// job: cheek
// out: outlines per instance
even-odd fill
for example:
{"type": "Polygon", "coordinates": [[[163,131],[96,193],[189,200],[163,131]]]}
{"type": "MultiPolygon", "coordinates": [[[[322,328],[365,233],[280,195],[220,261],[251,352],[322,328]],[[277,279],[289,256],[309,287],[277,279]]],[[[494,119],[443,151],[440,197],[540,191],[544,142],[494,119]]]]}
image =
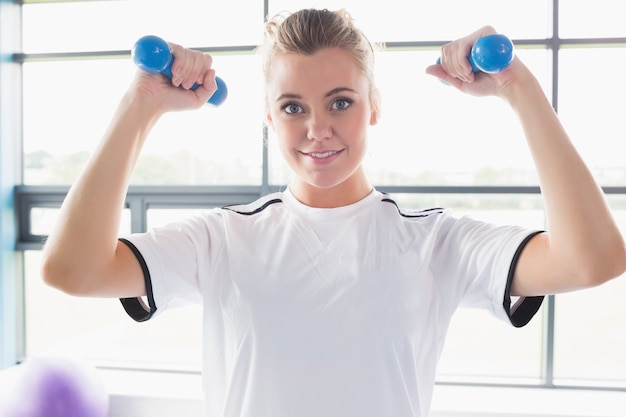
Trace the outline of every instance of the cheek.
{"type": "Polygon", "coordinates": [[[340,134],[345,138],[349,138],[353,146],[365,146],[367,142],[367,136],[369,124],[369,117],[360,117],[352,120],[351,123],[344,125],[340,134]]]}
{"type": "Polygon", "coordinates": [[[293,158],[294,153],[294,149],[298,147],[299,142],[299,131],[296,126],[290,125],[288,124],[274,123],[273,128],[275,135],[275,140],[277,141],[277,145],[281,153],[285,159],[293,158]]]}

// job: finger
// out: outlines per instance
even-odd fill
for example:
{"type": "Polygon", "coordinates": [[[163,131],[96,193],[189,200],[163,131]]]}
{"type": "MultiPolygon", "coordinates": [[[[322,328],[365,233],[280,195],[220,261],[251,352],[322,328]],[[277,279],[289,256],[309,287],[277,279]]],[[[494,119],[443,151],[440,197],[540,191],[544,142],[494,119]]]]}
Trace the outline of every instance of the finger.
{"type": "Polygon", "coordinates": [[[437,78],[442,82],[457,88],[460,88],[462,82],[460,79],[454,78],[447,73],[440,64],[434,64],[436,65],[431,65],[426,68],[425,72],[429,75],[433,76],[437,78]]]}
{"type": "Polygon", "coordinates": [[[204,73],[204,76],[200,82],[198,83],[199,87],[194,91],[201,102],[206,103],[209,99],[217,90],[217,86],[215,78],[216,76],[215,70],[210,69],[204,73]]]}
{"type": "Polygon", "coordinates": [[[191,51],[185,63],[183,69],[185,72],[184,79],[180,86],[186,89],[191,89],[198,80],[203,80],[204,78],[203,74],[210,68],[211,61],[206,59],[206,57],[204,53],[196,51],[191,51]]]}
{"type": "Polygon", "coordinates": [[[212,58],[208,55],[200,51],[194,51],[175,44],[171,44],[172,51],[174,58],[172,66],[172,84],[187,89],[191,89],[196,84],[201,84],[205,74],[212,64],[212,58]]]}
{"type": "Polygon", "coordinates": [[[183,80],[183,78],[181,74],[183,65],[185,60],[185,49],[181,46],[172,42],[168,42],[169,47],[172,52],[173,60],[171,67],[171,74],[172,72],[171,82],[174,86],[179,87],[183,80]]]}
{"type": "Polygon", "coordinates": [[[445,62],[444,68],[452,77],[457,78],[465,82],[469,82],[473,81],[473,75],[471,66],[469,62],[469,53],[471,46],[466,44],[466,42],[456,41],[445,46],[442,53],[444,62],[445,62]]]}
{"type": "Polygon", "coordinates": [[[458,75],[453,60],[453,52],[450,50],[454,48],[451,42],[450,44],[443,45],[441,49],[440,59],[441,65],[444,71],[451,77],[456,78],[458,75]]]}

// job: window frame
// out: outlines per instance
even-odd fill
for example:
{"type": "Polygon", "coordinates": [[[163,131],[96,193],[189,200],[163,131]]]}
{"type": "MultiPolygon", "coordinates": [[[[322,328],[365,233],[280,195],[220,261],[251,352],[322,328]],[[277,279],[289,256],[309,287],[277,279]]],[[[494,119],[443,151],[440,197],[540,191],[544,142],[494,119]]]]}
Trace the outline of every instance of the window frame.
{"type": "Polygon", "coordinates": [[[17,239],[16,214],[14,207],[13,190],[16,185],[21,183],[21,157],[20,140],[11,140],[11,138],[21,138],[21,66],[12,59],[12,53],[20,49],[21,39],[19,35],[20,21],[20,9],[18,5],[4,0],[0,2],[0,92],[0,164],[0,342],[0,370],[13,364],[25,348],[25,336],[23,330],[25,321],[24,306],[22,252],[16,251],[15,244],[17,239]]]}
{"type": "MultiPolygon", "coordinates": [[[[0,288],[0,298],[3,308],[0,312],[0,338],[5,342],[0,347],[0,369],[21,361],[25,354],[23,272],[21,253],[26,250],[41,249],[45,237],[31,233],[31,208],[59,208],[68,190],[69,186],[31,186],[23,184],[21,169],[21,90],[11,95],[5,93],[7,85],[21,85],[20,68],[23,63],[43,60],[92,59],[130,56],[130,50],[28,54],[11,52],[19,50],[19,10],[22,4],[36,1],[9,2],[0,0],[0,52],[3,58],[0,63],[0,78],[3,93],[0,97],[0,157],[2,169],[0,173],[0,205],[11,208],[5,215],[11,220],[0,223],[2,253],[12,255],[0,257],[0,271],[3,277],[16,276],[14,281],[3,279],[0,288]],[[4,58],[7,53],[12,55],[9,61],[4,58]],[[17,39],[8,44],[5,39],[17,39]],[[15,142],[7,138],[18,138],[15,142]],[[6,23],[12,19],[12,26],[6,23]]],[[[285,184],[270,184],[268,172],[268,149],[264,147],[262,158],[262,183],[258,186],[131,186],[126,197],[126,207],[131,211],[131,232],[142,232],[147,230],[147,213],[150,208],[198,208],[250,202],[270,192],[284,189],[285,184]]],[[[552,0],[552,36],[545,39],[512,39],[519,48],[546,48],[551,52],[552,58],[550,98],[554,109],[558,112],[558,92],[559,52],[562,48],[588,46],[624,46],[626,38],[605,38],[563,39],[559,38],[559,0],[552,0]]],[[[530,384],[475,381],[437,381],[441,385],[554,388],[571,388],[575,386],[554,382],[555,296],[547,296],[545,303],[545,318],[542,342],[543,354],[540,381],[530,384]]],[[[381,192],[416,194],[540,194],[539,186],[376,186],[381,192]]],[[[408,42],[390,42],[385,45],[386,50],[435,50],[448,41],[412,41],[408,42]]],[[[229,47],[197,48],[208,53],[246,53],[255,49],[251,44],[229,47]]],[[[626,187],[603,187],[606,195],[626,195],[626,187]]],[[[583,386],[592,389],[626,391],[624,386],[583,386]]],[[[267,15],[269,0],[264,0],[264,14],[267,15]]],[[[267,141],[268,131],[263,129],[263,141],[267,141]]]]}

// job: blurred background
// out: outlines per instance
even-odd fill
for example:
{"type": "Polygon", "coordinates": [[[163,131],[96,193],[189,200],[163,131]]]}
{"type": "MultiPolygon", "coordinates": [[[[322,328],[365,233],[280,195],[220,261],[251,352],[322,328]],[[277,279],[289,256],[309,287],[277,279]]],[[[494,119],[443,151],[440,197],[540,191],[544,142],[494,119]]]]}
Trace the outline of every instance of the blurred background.
{"type": "MultiPolygon", "coordinates": [[[[167,115],[153,131],[134,174],[120,233],[140,232],[207,208],[245,201],[284,187],[290,180],[271,132],[264,128],[263,82],[256,47],[262,40],[264,18],[281,11],[309,7],[346,8],[373,42],[385,45],[377,54],[377,81],[383,97],[382,119],[371,131],[366,167],[376,188],[394,194],[405,207],[447,206],[457,213],[493,222],[542,229],[545,222],[536,174],[521,130],[512,112],[497,99],[467,97],[424,74],[425,67],[435,62],[442,44],[489,24],[515,41],[516,51],[537,76],[582,155],[607,193],[607,198],[622,229],[626,232],[626,126],[625,122],[626,69],[626,3],[618,0],[530,0],[356,1],[253,0],[223,1],[102,0],[98,1],[0,1],[0,175],[2,190],[1,320],[2,368],[29,356],[61,352],[89,360],[103,368],[161,370],[199,374],[201,355],[201,307],[184,307],[141,325],[128,318],[117,300],[71,298],[45,286],[39,276],[40,248],[56,217],[63,197],[94,149],[135,71],[129,52],[137,38],[150,33],[213,54],[216,71],[228,83],[229,97],[221,107],[167,115]]],[[[454,319],[439,367],[439,384],[556,387],[579,387],[626,392],[626,278],[590,290],[547,298],[540,313],[528,326],[516,330],[480,312],[462,309],[454,319]]]]}

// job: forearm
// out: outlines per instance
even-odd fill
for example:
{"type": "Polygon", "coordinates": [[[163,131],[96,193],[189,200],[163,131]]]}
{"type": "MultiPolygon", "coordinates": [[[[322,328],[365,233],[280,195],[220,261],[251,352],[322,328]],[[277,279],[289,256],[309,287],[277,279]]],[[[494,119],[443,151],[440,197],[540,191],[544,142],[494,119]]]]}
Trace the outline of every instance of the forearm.
{"type": "Polygon", "coordinates": [[[158,112],[145,105],[145,101],[136,100],[134,95],[129,92],[123,98],[106,133],[81,174],[70,190],[61,208],[59,220],[45,244],[43,272],[45,280],[50,284],[70,292],[82,292],[82,288],[90,286],[90,280],[102,279],[99,274],[108,269],[107,265],[112,261],[116,251],[118,230],[128,184],[139,154],[148,132],[158,117],[158,112]]]}

